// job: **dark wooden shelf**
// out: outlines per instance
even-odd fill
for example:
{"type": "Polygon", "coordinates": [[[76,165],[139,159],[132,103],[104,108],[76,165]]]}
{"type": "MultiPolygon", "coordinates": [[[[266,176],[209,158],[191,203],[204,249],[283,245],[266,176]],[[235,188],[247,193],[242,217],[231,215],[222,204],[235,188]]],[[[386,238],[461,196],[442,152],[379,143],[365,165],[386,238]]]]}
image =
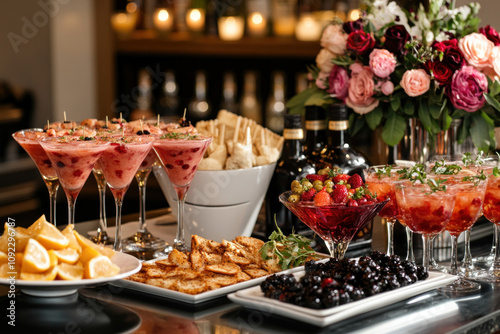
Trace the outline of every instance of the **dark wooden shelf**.
{"type": "Polygon", "coordinates": [[[168,55],[189,55],[226,56],[265,57],[272,58],[276,57],[297,58],[310,58],[314,59],[321,48],[319,41],[315,42],[306,42],[298,41],[292,38],[281,38],[269,36],[263,37],[246,37],[237,41],[225,41],[221,40],[217,37],[207,36],[190,36],[189,34],[173,33],[165,37],[160,37],[153,31],[137,31],[127,39],[115,39],[115,50],[117,54],[145,54],[168,55]]]}

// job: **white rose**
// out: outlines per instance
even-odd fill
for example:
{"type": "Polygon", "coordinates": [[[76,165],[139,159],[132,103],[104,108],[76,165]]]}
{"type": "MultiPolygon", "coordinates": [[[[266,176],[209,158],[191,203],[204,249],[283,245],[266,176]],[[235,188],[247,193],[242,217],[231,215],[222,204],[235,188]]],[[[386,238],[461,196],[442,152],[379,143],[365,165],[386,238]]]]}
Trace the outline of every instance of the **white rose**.
{"type": "Polygon", "coordinates": [[[316,58],[316,64],[321,71],[322,72],[329,73],[332,69],[334,64],[330,61],[336,56],[325,48],[322,49],[321,49],[316,58]]]}

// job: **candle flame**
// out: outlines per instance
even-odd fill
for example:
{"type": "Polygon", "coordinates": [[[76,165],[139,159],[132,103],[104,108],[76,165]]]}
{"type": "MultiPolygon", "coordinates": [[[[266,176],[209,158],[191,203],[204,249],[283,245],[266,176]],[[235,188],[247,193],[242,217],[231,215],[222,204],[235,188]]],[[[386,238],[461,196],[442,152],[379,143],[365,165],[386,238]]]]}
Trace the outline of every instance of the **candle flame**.
{"type": "Polygon", "coordinates": [[[190,13],[189,15],[191,20],[194,21],[199,21],[201,18],[201,11],[200,13],[199,9],[193,9],[190,13]]]}
{"type": "Polygon", "coordinates": [[[158,12],[158,19],[163,22],[168,20],[169,18],[169,14],[167,10],[163,9],[158,12]]]}
{"type": "Polygon", "coordinates": [[[252,16],[252,22],[255,24],[261,24],[263,22],[263,18],[261,14],[259,13],[254,13],[252,16]]]}

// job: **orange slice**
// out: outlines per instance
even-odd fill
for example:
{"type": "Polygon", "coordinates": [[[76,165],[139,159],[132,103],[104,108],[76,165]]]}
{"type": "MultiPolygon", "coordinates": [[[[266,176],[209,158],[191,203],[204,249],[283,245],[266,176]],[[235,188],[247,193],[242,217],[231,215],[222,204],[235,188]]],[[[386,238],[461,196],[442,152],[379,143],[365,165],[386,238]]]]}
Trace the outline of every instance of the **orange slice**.
{"type": "Polygon", "coordinates": [[[88,279],[107,277],[113,276],[117,275],[120,271],[119,267],[112,263],[110,259],[106,256],[102,255],[93,258],[85,264],[84,273],[84,278],[90,278],[88,279]]]}
{"type": "Polygon", "coordinates": [[[102,254],[98,251],[90,247],[85,247],[87,248],[84,248],[80,256],[79,260],[84,264],[91,260],[93,258],[98,256],[102,256],[104,254],[102,254]]]}
{"type": "Polygon", "coordinates": [[[16,227],[18,228],[15,228],[15,237],[16,245],[15,243],[16,252],[24,252],[25,249],[28,242],[30,238],[30,235],[28,230],[20,227],[16,227]]]}
{"type": "Polygon", "coordinates": [[[51,260],[48,252],[39,242],[34,239],[29,239],[25,249],[22,261],[22,270],[26,272],[33,273],[40,273],[45,271],[49,269],[51,265],[51,260]]]}
{"type": "Polygon", "coordinates": [[[42,226],[46,221],[45,215],[43,215],[37,219],[33,224],[28,227],[27,231],[29,235],[37,235],[42,226]]]}
{"type": "Polygon", "coordinates": [[[80,256],[78,252],[73,248],[69,247],[61,250],[55,250],[54,252],[58,259],[59,264],[60,263],[75,264],[78,260],[80,256]]]}
{"type": "Polygon", "coordinates": [[[79,254],[82,252],[82,248],[76,239],[74,233],[74,225],[70,224],[62,231],[62,233],[69,241],[68,247],[75,249],[79,254]]]}
{"type": "Polygon", "coordinates": [[[38,231],[38,233],[35,238],[47,249],[52,249],[59,250],[68,247],[69,241],[54,225],[47,222],[41,223],[41,227],[38,231]]]}
{"type": "Polygon", "coordinates": [[[7,253],[6,253],[2,251],[0,251],[0,265],[1,265],[8,262],[8,260],[7,253]]]}
{"type": "Polygon", "coordinates": [[[45,281],[51,281],[55,279],[57,275],[58,271],[58,266],[56,265],[45,271],[40,273],[34,273],[23,271],[21,271],[20,275],[20,279],[24,280],[45,281]]]}
{"type": "Polygon", "coordinates": [[[78,280],[83,278],[84,270],[82,266],[65,263],[61,263],[58,267],[57,277],[62,280],[78,280]]]}

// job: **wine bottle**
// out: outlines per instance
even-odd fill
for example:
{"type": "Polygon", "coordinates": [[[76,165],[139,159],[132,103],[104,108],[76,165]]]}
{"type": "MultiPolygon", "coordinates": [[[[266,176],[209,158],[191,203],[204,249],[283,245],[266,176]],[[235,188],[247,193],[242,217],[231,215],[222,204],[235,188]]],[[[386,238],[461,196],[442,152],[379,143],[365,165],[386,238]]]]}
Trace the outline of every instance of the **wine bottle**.
{"type": "Polygon", "coordinates": [[[326,113],[323,107],[319,106],[305,106],[305,127],[306,131],[304,148],[304,152],[306,156],[316,169],[316,166],[321,164],[321,155],[326,153],[327,149],[327,128],[326,113]]]}
{"type": "Polygon", "coordinates": [[[207,98],[207,84],[206,73],[203,71],[199,71],[196,73],[195,86],[195,93],[193,97],[188,105],[188,118],[194,125],[198,120],[203,120],[210,119],[212,115],[212,107],[210,103],[207,98]]]}
{"type": "Polygon", "coordinates": [[[308,174],[314,173],[314,168],[304,154],[302,145],[303,133],[301,115],[287,115],[284,116],[285,126],[283,133],[284,139],[284,143],[282,155],[277,162],[276,168],[266,195],[265,207],[266,205],[266,235],[269,236],[276,228],[276,223],[285,235],[290,234],[293,230],[297,233],[312,233],[312,231],[287,209],[280,203],[278,198],[280,194],[291,189],[291,185],[292,181],[304,177],[308,174]]]}
{"type": "Polygon", "coordinates": [[[174,71],[167,71],[165,74],[165,80],[161,87],[161,94],[159,100],[158,113],[162,116],[179,116],[181,113],[179,109],[179,105],[178,86],[176,82],[175,75],[174,71]]]}
{"type": "Polygon", "coordinates": [[[136,103],[136,109],[131,112],[130,116],[130,120],[144,119],[153,118],[154,114],[152,111],[153,96],[152,91],[152,81],[151,76],[146,69],[139,70],[138,79],[138,93],[136,103]]]}
{"type": "Polygon", "coordinates": [[[283,118],[286,110],[285,105],[285,76],[283,72],[275,72],[273,75],[272,91],[268,99],[266,107],[266,127],[276,133],[281,134],[283,130],[284,123],[283,118]]]}
{"type": "Polygon", "coordinates": [[[240,103],[240,112],[242,116],[254,120],[257,124],[262,124],[262,105],[258,97],[257,92],[257,74],[253,71],[247,71],[244,75],[244,85],[243,92],[240,103]]]}
{"type": "Polygon", "coordinates": [[[328,144],[326,152],[322,154],[317,166],[317,170],[327,167],[338,167],[345,173],[351,175],[358,173],[363,178],[363,170],[368,168],[370,165],[368,158],[361,153],[357,151],[350,146],[350,135],[348,130],[349,126],[348,113],[347,107],[343,104],[333,104],[328,107],[328,144]]]}
{"type": "Polygon", "coordinates": [[[237,87],[234,73],[230,72],[226,72],[224,75],[223,84],[223,94],[222,98],[221,109],[224,109],[233,113],[238,114],[238,105],[236,101],[237,87]]]}

